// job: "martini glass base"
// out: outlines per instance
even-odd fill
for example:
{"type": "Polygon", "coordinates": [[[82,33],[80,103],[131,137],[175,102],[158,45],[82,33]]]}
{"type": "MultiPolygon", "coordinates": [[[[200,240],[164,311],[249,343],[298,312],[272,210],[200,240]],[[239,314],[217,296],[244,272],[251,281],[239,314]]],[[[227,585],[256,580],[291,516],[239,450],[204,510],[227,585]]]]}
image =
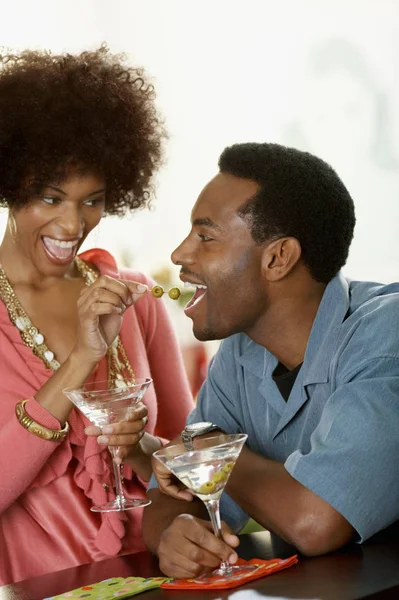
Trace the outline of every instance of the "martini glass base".
{"type": "Polygon", "coordinates": [[[217,569],[210,573],[206,574],[200,576],[195,579],[195,583],[204,584],[212,582],[214,577],[234,578],[241,577],[248,574],[252,571],[256,570],[259,567],[255,565],[230,565],[226,568],[222,568],[217,569]]]}
{"type": "Polygon", "coordinates": [[[89,509],[93,512],[119,512],[133,509],[147,506],[151,504],[151,500],[140,499],[142,500],[137,499],[131,500],[127,499],[123,500],[123,499],[116,498],[116,499],[103,505],[99,506],[94,506],[89,509]]]}

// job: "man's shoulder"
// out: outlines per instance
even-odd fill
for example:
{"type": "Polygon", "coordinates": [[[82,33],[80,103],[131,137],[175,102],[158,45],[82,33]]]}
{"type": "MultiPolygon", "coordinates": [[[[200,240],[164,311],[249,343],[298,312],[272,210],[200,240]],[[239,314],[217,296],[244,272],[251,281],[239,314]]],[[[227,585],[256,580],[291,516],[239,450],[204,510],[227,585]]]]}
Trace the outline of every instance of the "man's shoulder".
{"type": "Polygon", "coordinates": [[[351,282],[349,287],[350,307],[346,318],[341,327],[341,342],[337,347],[337,353],[349,364],[358,366],[371,360],[380,359],[399,359],[399,282],[385,285],[363,282],[351,282]]]}
{"type": "Polygon", "coordinates": [[[398,316],[399,312],[399,283],[382,284],[367,282],[360,282],[354,281],[349,283],[349,293],[350,305],[348,315],[348,321],[352,325],[356,322],[363,327],[381,328],[390,332],[394,335],[398,332],[399,322],[398,316]]]}
{"type": "Polygon", "coordinates": [[[399,282],[395,282],[387,284],[383,284],[379,283],[362,281],[349,281],[349,291],[350,313],[352,314],[360,310],[363,314],[374,311],[377,307],[381,306],[385,310],[389,310],[389,306],[396,306],[399,302],[399,282]]]}

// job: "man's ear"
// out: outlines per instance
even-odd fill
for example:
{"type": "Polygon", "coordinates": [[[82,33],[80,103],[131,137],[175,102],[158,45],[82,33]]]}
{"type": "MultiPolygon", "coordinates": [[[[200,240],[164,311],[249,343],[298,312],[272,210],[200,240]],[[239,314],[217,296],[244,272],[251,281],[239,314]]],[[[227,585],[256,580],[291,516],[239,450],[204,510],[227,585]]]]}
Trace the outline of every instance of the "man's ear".
{"type": "Polygon", "coordinates": [[[265,247],[262,258],[262,272],[267,281],[277,281],[282,279],[289,274],[301,258],[302,250],[299,241],[293,237],[284,237],[270,243],[265,247]]]}

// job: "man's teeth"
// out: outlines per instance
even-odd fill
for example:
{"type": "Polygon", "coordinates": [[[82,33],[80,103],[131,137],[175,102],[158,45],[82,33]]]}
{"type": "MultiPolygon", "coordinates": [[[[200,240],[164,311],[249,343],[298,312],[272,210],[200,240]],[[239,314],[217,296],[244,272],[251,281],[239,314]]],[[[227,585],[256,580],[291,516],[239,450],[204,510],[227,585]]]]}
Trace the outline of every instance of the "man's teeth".
{"type": "Polygon", "coordinates": [[[189,282],[185,281],[187,282],[184,282],[184,287],[186,288],[190,288],[195,287],[199,289],[207,289],[207,286],[202,285],[198,284],[196,284],[189,282]]]}

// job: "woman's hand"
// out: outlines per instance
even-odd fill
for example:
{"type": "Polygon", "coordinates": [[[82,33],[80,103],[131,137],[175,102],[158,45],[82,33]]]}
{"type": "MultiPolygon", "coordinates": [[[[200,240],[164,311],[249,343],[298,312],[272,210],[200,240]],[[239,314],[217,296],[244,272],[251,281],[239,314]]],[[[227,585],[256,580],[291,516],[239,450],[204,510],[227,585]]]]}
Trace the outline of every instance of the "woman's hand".
{"type": "Polygon", "coordinates": [[[86,434],[92,436],[97,436],[98,443],[112,447],[118,447],[117,455],[114,460],[120,463],[124,460],[133,456],[141,440],[145,433],[145,428],[148,420],[147,413],[148,415],[147,407],[141,402],[135,405],[130,411],[126,420],[118,423],[107,425],[101,429],[95,426],[90,426],[85,429],[86,434]]]}
{"type": "Polygon", "coordinates": [[[120,331],[123,315],[126,309],[133,304],[145,294],[148,289],[146,285],[126,280],[117,280],[102,274],[91,286],[84,289],[81,293],[78,302],[78,316],[79,322],[78,326],[77,339],[73,353],[84,357],[95,365],[105,356],[108,349],[120,331]]]}

